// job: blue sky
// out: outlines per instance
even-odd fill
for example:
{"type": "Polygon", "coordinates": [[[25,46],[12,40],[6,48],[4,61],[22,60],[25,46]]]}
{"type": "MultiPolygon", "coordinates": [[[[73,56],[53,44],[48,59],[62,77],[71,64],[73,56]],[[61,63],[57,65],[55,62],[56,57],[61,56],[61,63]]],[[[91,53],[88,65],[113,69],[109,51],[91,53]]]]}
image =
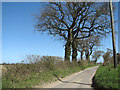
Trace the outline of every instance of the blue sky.
{"type": "MultiPolygon", "coordinates": [[[[10,3],[4,2],[2,4],[2,62],[13,63],[19,62],[22,60],[24,60],[25,56],[31,54],[39,55],[43,56],[44,55],[55,56],[59,56],[64,57],[64,43],[54,39],[46,34],[42,34],[39,32],[34,32],[34,25],[33,27],[34,19],[34,14],[38,14],[40,13],[39,9],[44,7],[44,3],[34,2],[36,3],[30,2],[22,2],[16,3],[8,2],[10,3]]],[[[112,50],[112,42],[111,37],[108,36],[108,38],[105,38],[102,43],[103,43],[104,46],[100,47],[101,50],[105,50],[107,48],[111,48],[112,50]]],[[[115,18],[117,18],[118,17],[116,13],[115,18]]],[[[118,40],[116,37],[116,45],[118,40]]],[[[116,25],[115,25],[116,27],[118,26],[116,25]]],[[[118,50],[117,51],[118,53],[118,50]]]]}

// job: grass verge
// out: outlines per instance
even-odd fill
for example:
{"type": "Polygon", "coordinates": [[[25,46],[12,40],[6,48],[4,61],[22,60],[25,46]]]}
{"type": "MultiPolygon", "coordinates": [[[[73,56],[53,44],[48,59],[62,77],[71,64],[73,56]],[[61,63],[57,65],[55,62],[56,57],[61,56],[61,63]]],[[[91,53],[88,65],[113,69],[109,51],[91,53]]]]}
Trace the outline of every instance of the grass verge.
{"type": "Polygon", "coordinates": [[[89,67],[96,66],[94,65],[86,65],[88,66],[83,66],[79,67],[81,66],[76,66],[63,69],[53,70],[50,71],[50,70],[40,73],[36,73],[34,72],[27,74],[29,75],[24,75],[24,74],[19,77],[15,78],[17,77],[12,77],[12,75],[8,74],[6,74],[10,76],[4,76],[2,79],[2,88],[32,88],[36,85],[40,85],[41,86],[42,84],[50,82],[55,81],[57,80],[55,76],[53,74],[55,73],[58,77],[63,78],[66,76],[70,75],[71,74],[79,71],[89,67]]]}
{"type": "Polygon", "coordinates": [[[118,89],[119,88],[120,90],[120,85],[118,85],[120,80],[120,76],[119,78],[120,72],[120,66],[116,66],[118,67],[114,69],[113,65],[107,65],[105,66],[100,66],[97,71],[94,78],[94,87],[97,88],[117,88],[118,89]]]}

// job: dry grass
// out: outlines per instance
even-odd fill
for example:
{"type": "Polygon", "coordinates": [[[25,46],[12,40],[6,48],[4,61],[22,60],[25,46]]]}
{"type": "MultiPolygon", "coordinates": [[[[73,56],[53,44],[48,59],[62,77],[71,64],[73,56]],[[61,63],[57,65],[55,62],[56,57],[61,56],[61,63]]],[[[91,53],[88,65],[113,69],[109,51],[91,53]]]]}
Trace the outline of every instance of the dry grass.
{"type": "Polygon", "coordinates": [[[7,71],[2,73],[3,77],[2,79],[3,81],[2,86],[3,84],[3,88],[19,88],[32,87],[32,86],[37,84],[40,83],[42,84],[50,81],[54,80],[53,72],[54,73],[55,73],[60,77],[62,78],[70,74],[81,70],[85,68],[90,67],[90,65],[87,61],[83,61],[79,63],[65,63],[62,59],[61,57],[49,56],[43,56],[41,57],[37,55],[29,55],[25,58],[27,59],[21,63],[14,64],[4,65],[5,66],[7,71]]]}

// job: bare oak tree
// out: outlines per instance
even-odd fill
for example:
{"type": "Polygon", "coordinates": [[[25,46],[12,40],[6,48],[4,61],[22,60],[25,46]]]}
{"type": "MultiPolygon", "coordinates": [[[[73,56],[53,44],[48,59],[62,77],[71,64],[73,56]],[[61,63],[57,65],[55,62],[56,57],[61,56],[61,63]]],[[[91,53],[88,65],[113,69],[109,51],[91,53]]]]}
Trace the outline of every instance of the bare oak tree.
{"type": "Polygon", "coordinates": [[[90,56],[93,52],[94,50],[95,52],[96,47],[101,46],[101,42],[102,36],[101,38],[98,34],[97,36],[91,36],[85,39],[79,40],[78,41],[78,51],[81,52],[81,61],[83,58],[83,52],[85,52],[86,60],[90,61],[90,56]]]}
{"type": "Polygon", "coordinates": [[[100,55],[101,57],[104,53],[105,52],[98,50],[100,51],[95,51],[92,56],[93,59],[95,59],[94,62],[96,63],[98,59],[99,57],[100,59],[100,55]]]}
{"type": "Polygon", "coordinates": [[[72,48],[72,59],[73,61],[77,61],[77,47],[78,47],[77,43],[76,43],[78,39],[86,38],[91,36],[93,34],[105,35],[110,32],[110,22],[108,8],[109,10],[107,3],[103,3],[87,2],[50,2],[50,3],[46,5],[46,7],[42,10],[40,15],[37,16],[37,18],[36,29],[41,32],[47,32],[51,35],[56,36],[54,37],[59,37],[59,39],[62,39],[66,41],[65,48],[65,61],[70,61],[71,50],[72,48]]]}
{"type": "Polygon", "coordinates": [[[104,65],[105,65],[113,61],[113,57],[112,59],[113,54],[113,50],[112,50],[108,48],[107,49],[107,50],[102,56],[104,60],[104,65]]]}

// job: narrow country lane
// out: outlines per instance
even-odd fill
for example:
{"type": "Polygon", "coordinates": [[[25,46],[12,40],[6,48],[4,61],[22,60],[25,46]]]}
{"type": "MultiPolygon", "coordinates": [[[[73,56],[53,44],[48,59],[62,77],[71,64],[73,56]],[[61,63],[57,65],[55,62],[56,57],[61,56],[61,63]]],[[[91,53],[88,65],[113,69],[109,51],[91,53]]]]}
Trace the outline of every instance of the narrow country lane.
{"type": "Polygon", "coordinates": [[[42,88],[91,88],[92,80],[93,77],[96,72],[96,71],[99,66],[93,66],[95,67],[91,67],[76,73],[72,75],[67,77],[68,78],[64,78],[54,83],[47,85],[46,85],[42,88]]]}

